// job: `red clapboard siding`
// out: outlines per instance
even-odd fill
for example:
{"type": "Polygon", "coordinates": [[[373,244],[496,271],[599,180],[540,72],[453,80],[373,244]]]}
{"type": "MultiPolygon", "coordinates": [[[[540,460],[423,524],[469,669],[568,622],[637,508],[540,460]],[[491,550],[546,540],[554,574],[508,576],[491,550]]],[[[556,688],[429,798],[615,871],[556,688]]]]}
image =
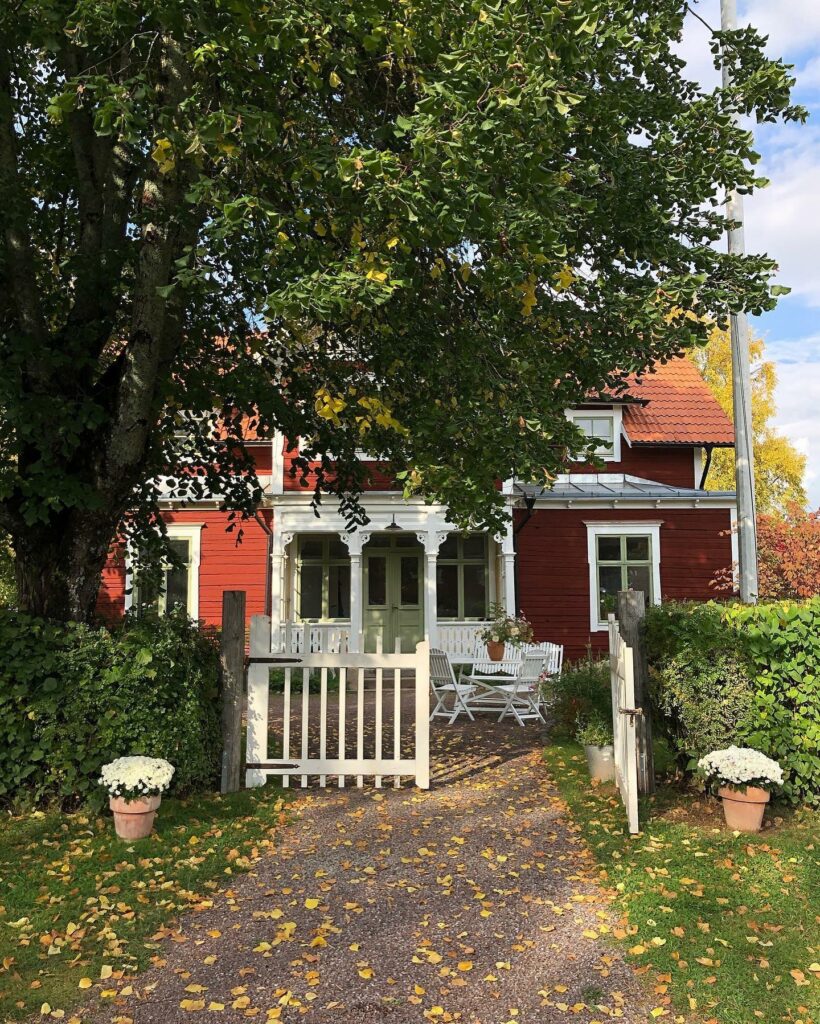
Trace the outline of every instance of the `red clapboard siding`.
{"type": "MultiPolygon", "coordinates": [[[[242,541],[237,545],[237,530],[226,532],[229,521],[227,513],[213,510],[199,510],[195,508],[165,513],[166,523],[193,523],[202,525],[199,576],[199,617],[208,625],[221,626],[222,596],[224,590],[244,590],[246,594],[246,615],[248,624],[252,615],[265,614],[267,577],[266,571],[268,543],[267,534],[255,520],[244,523],[242,541]]],[[[122,559],[117,562],[110,558],[103,572],[97,607],[99,616],[107,621],[117,620],[124,614],[125,582],[125,567],[122,559]]],[[[268,510],[260,510],[260,517],[272,529],[272,516],[268,510]]]]}
{"type": "Polygon", "coordinates": [[[694,447],[662,447],[654,448],[630,447],[623,438],[621,444],[621,459],[616,462],[605,462],[602,468],[573,464],[568,468],[567,472],[602,473],[623,473],[673,486],[691,488],[700,483],[694,479],[694,447]]]}
{"type": "MultiPolygon", "coordinates": [[[[285,445],[284,452],[284,474],[283,487],[286,492],[300,491],[310,493],[315,485],[315,471],[320,464],[312,461],[307,477],[307,482],[303,485],[301,469],[297,469],[294,476],[292,472],[293,463],[298,454],[298,450],[294,449],[289,450],[285,445]]],[[[400,489],[390,475],[383,468],[383,464],[373,461],[369,461],[364,463],[369,475],[363,487],[364,491],[395,491],[400,489]]]]}
{"type": "Polygon", "coordinates": [[[663,599],[707,600],[716,594],[709,584],[715,572],[731,565],[730,511],[725,509],[671,509],[615,511],[611,510],[537,510],[517,536],[519,607],[533,623],[537,639],[561,643],[565,646],[565,659],[572,660],[583,656],[589,643],[596,650],[606,649],[606,633],[589,631],[589,579],[586,522],[600,520],[611,522],[661,521],[661,587],[663,599]]]}

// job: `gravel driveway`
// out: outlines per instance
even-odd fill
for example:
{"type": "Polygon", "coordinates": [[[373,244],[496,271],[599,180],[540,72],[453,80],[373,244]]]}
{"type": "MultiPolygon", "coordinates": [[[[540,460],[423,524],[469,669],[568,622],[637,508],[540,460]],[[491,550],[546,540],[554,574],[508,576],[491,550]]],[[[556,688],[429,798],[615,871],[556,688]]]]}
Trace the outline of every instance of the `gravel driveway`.
{"type": "Polygon", "coordinates": [[[293,824],[282,829],[278,847],[215,899],[213,908],[183,917],[180,933],[162,944],[161,962],[129,983],[134,991],[95,1009],[84,1021],[155,1024],[207,1019],[349,1024],[462,1021],[471,1024],[545,1024],[555,1021],[645,1021],[651,1002],[605,932],[611,926],[606,895],[599,888],[592,858],[583,847],[543,766],[540,753],[545,738],[535,726],[500,725],[486,719],[473,723],[432,727],[433,788],[307,790],[292,804],[293,824]]]}

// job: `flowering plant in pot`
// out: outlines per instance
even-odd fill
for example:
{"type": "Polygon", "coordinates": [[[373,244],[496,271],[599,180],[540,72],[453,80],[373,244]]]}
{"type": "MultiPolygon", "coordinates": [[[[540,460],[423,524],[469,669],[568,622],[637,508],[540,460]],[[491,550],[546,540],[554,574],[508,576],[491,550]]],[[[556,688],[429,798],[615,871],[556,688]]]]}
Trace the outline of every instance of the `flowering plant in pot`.
{"type": "Polygon", "coordinates": [[[615,777],[613,734],[612,723],[605,715],[598,711],[594,711],[587,716],[576,720],[575,738],[584,746],[590,777],[599,781],[612,781],[615,777]]]}
{"type": "Polygon", "coordinates": [[[493,661],[500,661],[503,657],[505,645],[509,643],[514,646],[519,646],[533,642],[534,637],[532,624],[522,615],[516,617],[507,615],[501,606],[493,605],[490,610],[493,617],[492,621],[478,634],[480,640],[486,642],[489,658],[493,661]]]}
{"type": "Polygon", "coordinates": [[[109,794],[109,803],[113,813],[116,833],[120,838],[129,839],[145,838],[151,833],[162,793],[168,789],[175,770],[167,760],[136,755],[119,758],[103,766],[101,770],[100,784],[106,788],[109,794]]]}
{"type": "Polygon", "coordinates": [[[698,769],[709,785],[716,790],[722,801],[725,819],[728,826],[734,830],[750,832],[758,832],[762,825],[765,807],[770,798],[771,790],[783,783],[783,771],[779,764],[756,749],[733,746],[724,749],[713,751],[699,760],[698,769]]]}

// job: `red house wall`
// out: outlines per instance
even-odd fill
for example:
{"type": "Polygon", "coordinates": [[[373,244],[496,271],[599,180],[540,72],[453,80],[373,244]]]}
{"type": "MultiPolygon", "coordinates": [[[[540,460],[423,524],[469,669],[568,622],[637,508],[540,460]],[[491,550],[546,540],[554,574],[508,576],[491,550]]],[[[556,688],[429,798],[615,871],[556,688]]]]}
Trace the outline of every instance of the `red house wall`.
{"type": "Polygon", "coordinates": [[[576,464],[568,468],[568,472],[580,472],[623,473],[666,484],[672,486],[690,488],[695,487],[699,482],[694,480],[694,447],[630,447],[623,438],[621,444],[621,457],[620,461],[606,462],[602,469],[576,464]]]}
{"type": "MultiPolygon", "coordinates": [[[[267,534],[255,520],[244,523],[242,541],[238,545],[236,537],[238,528],[229,533],[225,531],[229,522],[227,513],[211,510],[190,509],[165,513],[168,524],[202,523],[199,577],[199,617],[208,625],[221,626],[222,593],[226,590],[244,590],[246,594],[246,617],[248,624],[251,616],[266,613],[267,558],[268,544],[267,534]]],[[[119,619],[124,612],[125,596],[125,560],[121,557],[110,559],[104,570],[97,608],[99,616],[108,621],[119,619]]],[[[272,529],[272,514],[264,509],[259,515],[272,529]]]]}
{"type": "Polygon", "coordinates": [[[606,632],[589,632],[590,596],[586,521],[660,521],[660,568],[662,599],[684,599],[707,600],[716,595],[709,584],[716,571],[732,564],[729,509],[655,509],[649,510],[547,509],[537,511],[517,535],[517,560],[519,607],[534,625],[537,639],[564,644],[566,660],[575,660],[583,656],[589,643],[597,651],[607,646],[606,632]]]}
{"type": "MultiPolygon", "coordinates": [[[[292,468],[295,460],[299,454],[296,449],[289,450],[285,444],[284,453],[284,469],[283,488],[285,492],[300,491],[310,493],[315,485],[314,471],[321,465],[316,462],[311,462],[306,484],[302,484],[302,472],[299,468],[293,475],[292,468]]],[[[383,464],[376,462],[364,462],[370,476],[365,482],[364,491],[389,491],[398,489],[392,477],[383,470],[383,464]]]]}

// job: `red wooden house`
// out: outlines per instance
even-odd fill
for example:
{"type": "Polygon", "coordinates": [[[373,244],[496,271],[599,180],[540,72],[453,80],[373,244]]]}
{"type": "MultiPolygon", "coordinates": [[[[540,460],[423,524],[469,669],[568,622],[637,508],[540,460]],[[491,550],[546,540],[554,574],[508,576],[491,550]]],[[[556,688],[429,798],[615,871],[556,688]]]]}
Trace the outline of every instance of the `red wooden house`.
{"type": "MultiPolygon", "coordinates": [[[[593,402],[567,412],[589,436],[602,440],[597,452],[606,470],[573,463],[549,490],[508,480],[503,486],[510,522],[503,535],[454,533],[443,506],[403,499],[387,477],[377,476],[363,498],[370,524],[350,534],[330,499],[317,520],[310,505],[310,493],[289,470],[291,457],[285,437],[251,443],[265,495],[257,520],[247,523],[241,545],[226,529],[227,517],[216,501],[168,502],[164,511],[172,543],[185,561],[185,570],[167,571],[160,608],[182,604],[193,617],[219,625],[223,590],[245,590],[248,615],[267,613],[285,629],[290,623],[311,623],[316,635],[344,629],[358,649],[373,649],[378,635],[389,650],[398,638],[405,647],[426,636],[439,645],[488,616],[491,603],[522,611],[533,622],[537,639],[564,644],[568,659],[605,645],[605,619],[618,589],[644,589],[650,601],[710,598],[712,576],[733,562],[734,493],[705,490],[711,450],[733,445],[732,426],[690,361],[678,358],[635,380],[624,398],[593,402]]],[[[118,616],[140,598],[131,589],[127,560],[112,559],[104,574],[99,610],[108,617],[118,616]]]]}

